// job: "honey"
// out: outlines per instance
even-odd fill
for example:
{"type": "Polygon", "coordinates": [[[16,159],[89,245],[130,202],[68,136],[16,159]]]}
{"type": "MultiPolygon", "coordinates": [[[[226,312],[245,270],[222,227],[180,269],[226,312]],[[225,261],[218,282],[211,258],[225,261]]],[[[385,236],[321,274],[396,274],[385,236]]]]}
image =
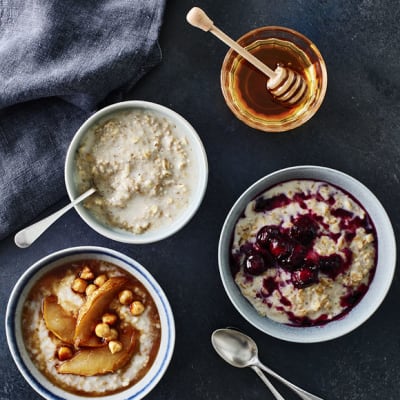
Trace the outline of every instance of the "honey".
{"type": "Polygon", "coordinates": [[[264,27],[248,33],[238,40],[239,43],[273,70],[279,65],[290,68],[296,73],[301,75],[307,86],[307,92],[301,102],[292,107],[284,105],[275,100],[267,88],[268,77],[241,57],[232,51],[228,52],[223,65],[221,75],[221,84],[223,93],[228,105],[237,117],[248,125],[260,130],[271,132],[286,131],[301,125],[314,115],[322,102],[326,90],[327,78],[325,64],[315,45],[302,35],[286,28],[272,27],[264,27]]]}
{"type": "MultiPolygon", "coordinates": [[[[280,116],[296,112],[292,107],[285,106],[275,100],[267,88],[268,77],[266,76],[253,66],[243,59],[238,59],[234,67],[235,79],[233,83],[235,90],[246,108],[250,109],[261,118],[269,118],[275,115],[280,116]]],[[[252,46],[251,52],[273,70],[279,65],[288,67],[302,76],[307,85],[307,92],[310,91],[311,83],[310,79],[307,79],[307,75],[304,71],[309,67],[304,59],[303,59],[295,53],[286,50],[286,46],[281,46],[273,40],[264,42],[260,45],[256,45],[252,46]]],[[[302,106],[304,101],[294,107],[298,108],[302,106]]],[[[305,99],[309,97],[309,93],[306,94],[305,99]]]]}

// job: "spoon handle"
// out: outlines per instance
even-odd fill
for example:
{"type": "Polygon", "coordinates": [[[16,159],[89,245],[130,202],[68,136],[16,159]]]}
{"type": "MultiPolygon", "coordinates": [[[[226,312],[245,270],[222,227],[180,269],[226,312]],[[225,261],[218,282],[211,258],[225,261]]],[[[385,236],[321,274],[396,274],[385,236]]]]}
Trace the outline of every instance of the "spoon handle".
{"type": "Polygon", "coordinates": [[[45,218],[25,228],[17,233],[14,238],[15,243],[18,247],[23,248],[29,247],[43,232],[59,218],[65,213],[77,204],[93,194],[96,190],[95,188],[91,188],[66,206],[45,218]]]}
{"type": "Polygon", "coordinates": [[[283,396],[279,393],[269,380],[262,372],[259,367],[255,366],[253,366],[251,367],[265,384],[270,390],[274,396],[276,400],[285,400],[283,396]]]}
{"type": "Polygon", "coordinates": [[[312,394],[302,389],[288,381],[282,377],[260,362],[259,361],[256,365],[256,366],[264,371],[284,384],[297,394],[301,399],[306,400],[323,400],[323,399],[312,394]]]}

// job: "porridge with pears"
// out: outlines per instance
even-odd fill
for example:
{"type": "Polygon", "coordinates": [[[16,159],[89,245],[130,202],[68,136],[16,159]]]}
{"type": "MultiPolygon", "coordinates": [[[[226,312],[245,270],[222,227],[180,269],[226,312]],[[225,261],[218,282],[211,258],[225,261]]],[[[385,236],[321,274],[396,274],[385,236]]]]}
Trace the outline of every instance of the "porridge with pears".
{"type": "Polygon", "coordinates": [[[82,260],[61,266],[43,276],[31,290],[23,306],[22,328],[27,351],[33,362],[42,373],[56,385],[75,394],[90,396],[103,396],[123,390],[139,381],[152,366],[160,345],[161,329],[158,311],[152,298],[142,283],[126,271],[108,262],[97,260],[82,260]]]}

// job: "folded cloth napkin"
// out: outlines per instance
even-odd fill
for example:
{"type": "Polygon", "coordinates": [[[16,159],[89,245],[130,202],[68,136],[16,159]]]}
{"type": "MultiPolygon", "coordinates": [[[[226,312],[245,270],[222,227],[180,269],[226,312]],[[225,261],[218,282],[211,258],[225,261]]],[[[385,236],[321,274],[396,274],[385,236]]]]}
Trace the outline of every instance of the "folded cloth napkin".
{"type": "Polygon", "coordinates": [[[144,74],[162,59],[157,41],[162,20],[166,0],[0,0],[0,240],[27,223],[66,194],[63,177],[65,154],[71,138],[82,123],[96,108],[100,102],[105,103],[121,99],[144,74]]]}

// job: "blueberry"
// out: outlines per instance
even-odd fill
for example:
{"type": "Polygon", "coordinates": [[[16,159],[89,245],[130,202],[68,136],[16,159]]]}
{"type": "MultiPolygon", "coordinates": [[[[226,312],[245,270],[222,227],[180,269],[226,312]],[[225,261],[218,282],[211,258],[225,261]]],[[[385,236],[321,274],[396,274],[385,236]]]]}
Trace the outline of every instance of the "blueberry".
{"type": "Polygon", "coordinates": [[[292,279],[293,285],[297,288],[304,288],[316,283],[318,283],[318,273],[317,269],[313,268],[303,267],[303,268],[296,270],[292,273],[292,279]]]}
{"type": "Polygon", "coordinates": [[[300,244],[294,244],[293,249],[289,255],[281,259],[281,264],[284,268],[292,270],[304,264],[305,257],[307,253],[307,249],[303,246],[300,244]]]}
{"type": "Polygon", "coordinates": [[[307,249],[302,245],[292,240],[286,236],[282,236],[275,239],[272,239],[269,246],[270,253],[274,256],[277,261],[282,268],[290,270],[296,269],[298,267],[303,264],[305,257],[307,253],[307,249]]]}
{"type": "Polygon", "coordinates": [[[259,275],[264,272],[267,268],[267,266],[263,257],[261,254],[254,253],[254,254],[249,255],[246,259],[246,261],[244,267],[245,272],[252,275],[259,275]]]}
{"type": "Polygon", "coordinates": [[[294,247],[294,243],[288,238],[282,235],[271,239],[269,243],[269,249],[271,254],[279,260],[280,260],[284,259],[288,257],[292,254],[294,247]]]}
{"type": "Polygon", "coordinates": [[[252,249],[252,253],[256,253],[261,254],[268,266],[272,266],[273,262],[273,259],[268,249],[262,246],[261,246],[256,242],[255,244],[254,242],[252,249]]]}
{"type": "Polygon", "coordinates": [[[268,246],[271,240],[280,236],[280,230],[278,226],[274,225],[269,225],[262,227],[258,232],[256,236],[256,242],[261,246],[268,246]]]}
{"type": "Polygon", "coordinates": [[[340,273],[342,272],[344,265],[344,261],[342,257],[338,254],[331,254],[333,255],[322,257],[320,257],[319,264],[319,270],[333,279],[340,273]]]}
{"type": "Polygon", "coordinates": [[[290,231],[290,236],[299,242],[304,245],[309,245],[317,236],[319,227],[317,222],[312,219],[309,215],[301,215],[295,220],[293,225],[290,231]]]}

